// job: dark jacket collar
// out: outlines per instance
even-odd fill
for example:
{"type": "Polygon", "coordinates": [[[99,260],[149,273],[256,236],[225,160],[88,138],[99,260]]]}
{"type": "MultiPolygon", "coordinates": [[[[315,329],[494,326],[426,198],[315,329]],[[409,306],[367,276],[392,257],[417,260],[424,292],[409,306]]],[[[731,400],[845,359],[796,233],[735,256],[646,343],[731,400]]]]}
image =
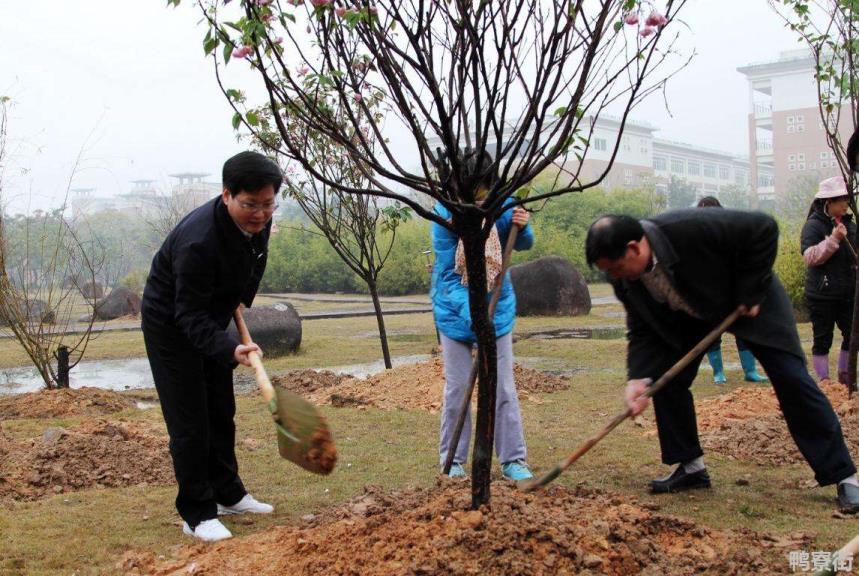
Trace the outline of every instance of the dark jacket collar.
{"type": "Polygon", "coordinates": [[[656,224],[648,220],[640,220],[651,248],[658,261],[662,266],[670,275],[672,269],[678,258],[676,253],[670,242],[656,224]]]}

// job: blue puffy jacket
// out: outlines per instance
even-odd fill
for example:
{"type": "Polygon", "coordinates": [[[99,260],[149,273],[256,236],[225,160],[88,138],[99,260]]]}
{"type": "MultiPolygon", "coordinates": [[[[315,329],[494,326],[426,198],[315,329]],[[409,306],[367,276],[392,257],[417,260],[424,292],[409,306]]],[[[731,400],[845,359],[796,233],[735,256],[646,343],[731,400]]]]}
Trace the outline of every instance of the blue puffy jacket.
{"type": "MultiPolygon", "coordinates": [[[[433,303],[434,318],[439,331],[454,340],[470,343],[476,342],[476,337],[473,331],[470,317],[468,287],[461,284],[461,274],[455,273],[455,259],[458,237],[443,226],[432,223],[432,244],[435,257],[430,295],[433,303]]],[[[504,278],[501,295],[497,305],[494,317],[496,337],[504,336],[513,330],[516,312],[516,298],[508,272],[504,278]]],[[[502,248],[505,244],[512,224],[512,208],[508,208],[495,223],[502,248]]],[[[532,247],[535,239],[530,224],[518,232],[514,250],[526,250],[532,247]]],[[[445,220],[452,218],[449,211],[438,203],[433,210],[445,220]]],[[[505,205],[512,203],[513,199],[508,199],[505,205]]],[[[491,297],[491,291],[487,295],[487,302],[491,297]]]]}

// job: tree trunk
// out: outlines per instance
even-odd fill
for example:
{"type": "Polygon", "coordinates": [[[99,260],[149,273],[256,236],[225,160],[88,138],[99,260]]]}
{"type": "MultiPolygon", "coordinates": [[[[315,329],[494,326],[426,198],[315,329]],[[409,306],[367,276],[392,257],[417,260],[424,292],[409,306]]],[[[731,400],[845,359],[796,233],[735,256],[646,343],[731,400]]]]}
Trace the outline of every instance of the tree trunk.
{"type": "Polygon", "coordinates": [[[469,304],[473,330],[477,338],[478,350],[477,408],[474,445],[472,461],[472,510],[490,502],[490,477],[494,440],[497,370],[497,350],[494,324],[488,313],[487,283],[485,263],[485,239],[480,232],[480,220],[476,220],[464,231],[463,240],[468,278],[469,304]]]}
{"type": "Polygon", "coordinates": [[[392,365],[383,314],[378,295],[378,290],[375,281],[371,280],[366,280],[367,285],[371,295],[375,311],[384,361],[386,369],[391,369],[392,365]]]}
{"type": "MultiPolygon", "coordinates": [[[[856,286],[854,292],[853,310],[848,359],[848,382],[846,383],[851,396],[857,389],[857,351],[859,351],[859,273],[856,274],[856,286]]],[[[856,245],[854,239],[854,246],[856,245]]]]}

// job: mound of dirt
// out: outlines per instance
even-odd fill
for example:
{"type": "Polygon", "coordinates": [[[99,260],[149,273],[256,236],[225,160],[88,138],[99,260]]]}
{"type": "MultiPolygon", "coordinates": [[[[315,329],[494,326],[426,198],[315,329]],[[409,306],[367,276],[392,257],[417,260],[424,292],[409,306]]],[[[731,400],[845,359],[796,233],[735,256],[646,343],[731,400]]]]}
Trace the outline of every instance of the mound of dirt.
{"type": "MultiPolygon", "coordinates": [[[[424,410],[434,413],[441,409],[444,384],[443,364],[441,358],[436,357],[427,361],[398,367],[376,374],[365,379],[331,376],[309,376],[317,388],[304,387],[305,397],[318,404],[331,404],[337,407],[352,406],[370,406],[382,409],[424,410]]],[[[530,369],[514,364],[514,375],[520,398],[534,400],[534,393],[548,393],[568,389],[570,384],[568,379],[530,369]]],[[[284,384],[281,378],[277,378],[278,383],[294,391],[301,393],[296,387],[300,379],[284,384]]]]}
{"type": "Polygon", "coordinates": [[[75,491],[96,487],[117,487],[141,484],[170,484],[174,482],[173,470],[167,446],[167,437],[151,424],[142,422],[96,420],[73,428],[47,428],[40,437],[27,440],[16,440],[0,435],[0,453],[6,452],[0,460],[0,499],[32,500],[51,494],[75,491]]]}
{"type": "Polygon", "coordinates": [[[90,387],[74,389],[69,388],[50,390],[41,390],[36,392],[10,395],[0,397],[0,419],[33,418],[51,418],[75,416],[99,416],[114,413],[135,406],[134,400],[117,392],[90,387]]]}
{"type": "Polygon", "coordinates": [[[655,575],[696,574],[783,574],[787,566],[786,550],[807,547],[807,535],[776,538],[747,531],[716,531],[679,518],[656,514],[629,499],[581,487],[573,491],[557,485],[535,494],[524,494],[501,482],[494,484],[491,507],[469,512],[470,493],[465,482],[443,481],[433,489],[390,493],[371,488],[361,497],[318,516],[303,526],[281,526],[244,538],[228,540],[213,546],[199,545],[182,547],[169,558],[156,558],[152,552],[129,552],[117,563],[116,571],[126,574],[177,575],[222,573],[259,576],[289,574],[409,575],[474,574],[534,575],[563,574],[655,575]]]}
{"type": "MultiPolygon", "coordinates": [[[[702,447],[706,450],[722,454],[730,458],[766,465],[780,465],[804,462],[790,434],[780,410],[773,390],[769,387],[737,388],[721,397],[701,401],[696,408],[702,447]]],[[[852,454],[859,454],[859,400],[850,400],[846,389],[842,384],[834,383],[822,387],[839,417],[847,444],[852,454]]]]}
{"type": "Polygon", "coordinates": [[[325,370],[317,371],[310,369],[304,369],[302,370],[291,370],[271,378],[272,384],[283,388],[300,395],[305,396],[313,392],[320,390],[330,389],[339,386],[346,377],[337,374],[331,371],[325,370]]]}

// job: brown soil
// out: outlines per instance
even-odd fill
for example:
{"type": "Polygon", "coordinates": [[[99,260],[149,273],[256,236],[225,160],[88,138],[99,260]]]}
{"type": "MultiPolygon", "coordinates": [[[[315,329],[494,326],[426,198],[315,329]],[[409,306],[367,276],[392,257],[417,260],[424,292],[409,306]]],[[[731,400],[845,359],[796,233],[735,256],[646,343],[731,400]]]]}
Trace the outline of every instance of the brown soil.
{"type": "Polygon", "coordinates": [[[81,490],[96,487],[118,487],[142,484],[171,484],[174,480],[173,470],[167,447],[167,438],[151,424],[143,422],[94,420],[73,428],[47,428],[41,437],[25,440],[14,440],[0,433],[0,499],[33,500],[52,494],[81,490]]]}
{"type": "MultiPolygon", "coordinates": [[[[734,459],[753,462],[766,465],[780,465],[804,462],[788,430],[772,388],[768,387],[737,388],[721,397],[701,401],[696,408],[702,446],[706,450],[716,452],[734,459]]],[[[821,386],[839,417],[848,447],[853,454],[859,454],[859,399],[849,400],[846,389],[842,384],[834,383],[821,386]]]]}
{"type": "Polygon", "coordinates": [[[156,558],[154,552],[127,552],[116,565],[116,572],[151,575],[228,574],[261,576],[286,574],[413,575],[482,574],[491,575],[606,574],[610,575],[779,574],[786,572],[786,550],[808,548],[808,536],[773,537],[748,531],[716,531],[679,518],[657,514],[630,499],[584,488],[569,490],[558,485],[533,494],[524,494],[501,482],[494,484],[491,508],[467,511],[470,496],[467,482],[444,480],[431,490],[409,490],[392,493],[370,488],[359,498],[321,514],[303,526],[278,526],[248,537],[224,541],[215,545],[194,545],[175,550],[171,558],[156,558]]]}
{"type": "MultiPolygon", "coordinates": [[[[424,410],[435,413],[441,409],[444,384],[443,362],[437,357],[424,362],[399,367],[382,372],[365,379],[338,376],[330,372],[293,371],[283,376],[272,379],[273,383],[303,395],[316,404],[330,404],[336,407],[353,406],[370,406],[382,409],[424,410]]],[[[535,393],[548,393],[568,389],[570,384],[568,379],[526,368],[515,363],[514,374],[520,398],[536,401],[535,393]]]]}
{"type": "Polygon", "coordinates": [[[135,406],[134,400],[114,391],[88,387],[76,389],[41,390],[36,392],[4,396],[0,397],[0,419],[33,418],[51,418],[75,416],[98,416],[114,413],[135,406]]]}
{"type": "Polygon", "coordinates": [[[271,378],[272,384],[283,388],[300,395],[305,396],[318,390],[338,387],[345,377],[327,370],[317,371],[310,369],[304,369],[302,370],[291,370],[271,378]]]}

